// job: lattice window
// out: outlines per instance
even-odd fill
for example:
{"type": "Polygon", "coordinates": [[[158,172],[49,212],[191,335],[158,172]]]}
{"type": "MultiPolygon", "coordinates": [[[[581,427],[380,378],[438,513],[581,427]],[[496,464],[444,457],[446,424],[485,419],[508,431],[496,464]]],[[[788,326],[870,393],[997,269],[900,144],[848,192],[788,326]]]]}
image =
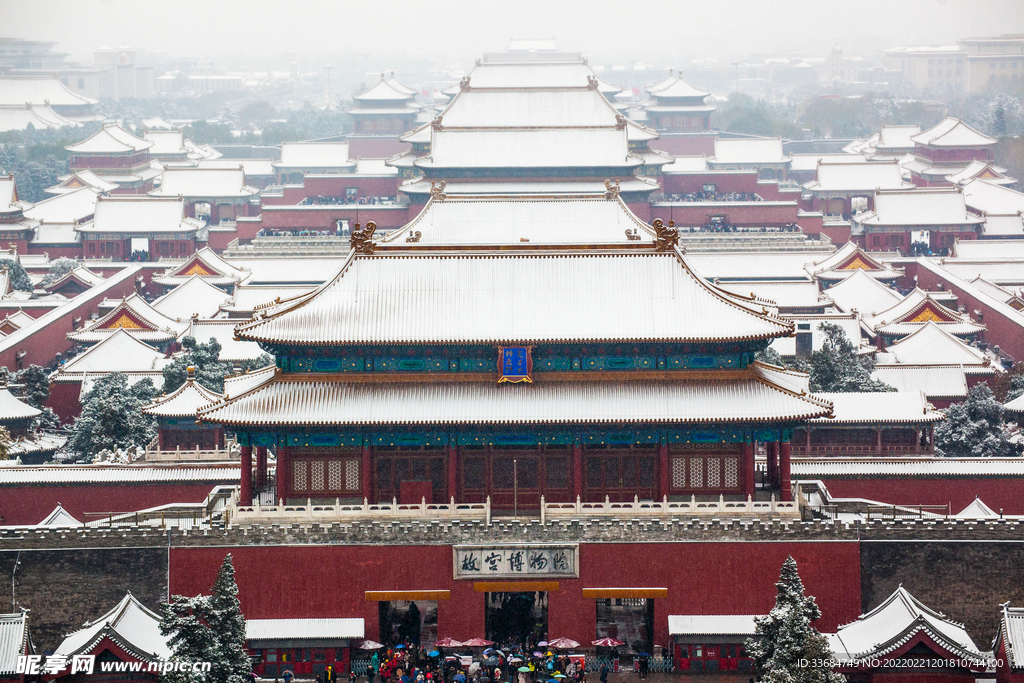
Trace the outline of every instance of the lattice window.
{"type": "Polygon", "coordinates": [[[672,458],[672,488],[677,489],[686,489],[686,458],[672,458]]]}
{"type": "Polygon", "coordinates": [[[703,458],[689,458],[689,470],[690,488],[703,488],[703,458]]]}
{"type": "Polygon", "coordinates": [[[739,488],[739,460],[736,458],[725,458],[724,462],[725,476],[725,481],[724,486],[727,488],[739,488]]]}
{"type": "Polygon", "coordinates": [[[294,461],[292,465],[293,469],[293,490],[297,492],[308,490],[308,461],[294,461]]]}
{"type": "Polygon", "coordinates": [[[314,460],[310,462],[311,476],[310,489],[316,491],[323,491],[325,482],[325,464],[323,460],[314,460]]]}
{"type": "Polygon", "coordinates": [[[360,488],[360,482],[359,461],[354,459],[345,461],[345,489],[349,491],[358,491],[360,488]]]}
{"type": "Polygon", "coordinates": [[[327,489],[330,491],[338,491],[342,489],[343,485],[343,478],[342,474],[343,466],[343,461],[339,460],[330,460],[328,463],[328,484],[327,489]]]}
{"type": "Polygon", "coordinates": [[[721,460],[718,458],[709,458],[706,460],[707,466],[707,484],[709,488],[721,488],[721,460]]]}

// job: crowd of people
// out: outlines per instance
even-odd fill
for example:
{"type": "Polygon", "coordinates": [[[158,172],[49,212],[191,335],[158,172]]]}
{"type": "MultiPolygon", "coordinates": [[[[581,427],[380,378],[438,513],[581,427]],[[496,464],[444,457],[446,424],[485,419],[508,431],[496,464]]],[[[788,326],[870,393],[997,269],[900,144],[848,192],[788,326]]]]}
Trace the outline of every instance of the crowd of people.
{"type": "MultiPolygon", "coordinates": [[[[446,654],[437,649],[429,651],[411,644],[407,646],[398,645],[373,654],[365,672],[367,683],[544,683],[550,681],[557,683],[585,683],[585,658],[549,650],[542,646],[537,649],[516,647],[502,649],[486,648],[479,656],[446,654]]],[[[352,683],[361,672],[354,670],[350,675],[352,683]]]]}
{"type": "Polygon", "coordinates": [[[715,233],[767,234],[778,233],[797,233],[801,232],[801,228],[797,224],[793,223],[780,226],[764,226],[760,227],[742,226],[736,226],[724,223],[707,223],[701,226],[676,226],[681,233],[700,233],[704,232],[715,233]]]}
{"type": "Polygon", "coordinates": [[[395,198],[387,196],[361,196],[357,195],[333,196],[314,195],[306,197],[299,205],[377,205],[394,203],[395,198]]]}
{"type": "Polygon", "coordinates": [[[761,201],[761,197],[754,193],[744,192],[733,192],[721,193],[710,191],[701,191],[689,193],[678,193],[674,194],[666,193],[662,201],[673,202],[744,202],[761,201]]]}

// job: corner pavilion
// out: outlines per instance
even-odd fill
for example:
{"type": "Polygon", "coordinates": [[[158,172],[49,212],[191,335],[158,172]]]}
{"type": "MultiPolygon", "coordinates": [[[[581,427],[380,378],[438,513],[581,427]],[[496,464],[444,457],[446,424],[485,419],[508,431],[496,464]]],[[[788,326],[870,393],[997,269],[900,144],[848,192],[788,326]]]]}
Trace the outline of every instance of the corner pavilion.
{"type": "Polygon", "coordinates": [[[316,500],[480,503],[489,498],[494,509],[535,509],[545,502],[704,498],[744,500],[755,496],[755,447],[765,443],[768,460],[760,495],[790,500],[789,459],[792,428],[805,420],[831,415],[831,404],[809,394],[802,379],[752,359],[775,338],[793,334],[793,323],[778,317],[769,304],[721,290],[693,271],[671,226],[646,224],[630,212],[610,182],[605,197],[447,197],[439,187],[412,223],[378,240],[373,223],[353,231],[352,250],[333,276],[313,292],[279,302],[236,327],[237,338],[257,342],[276,357],[276,369],[240,381],[225,399],[199,411],[199,419],[234,429],[243,447],[241,505],[251,504],[253,448],[257,463],[256,482],[267,482],[266,448],[277,455],[275,499],[284,503],[316,500]]]}

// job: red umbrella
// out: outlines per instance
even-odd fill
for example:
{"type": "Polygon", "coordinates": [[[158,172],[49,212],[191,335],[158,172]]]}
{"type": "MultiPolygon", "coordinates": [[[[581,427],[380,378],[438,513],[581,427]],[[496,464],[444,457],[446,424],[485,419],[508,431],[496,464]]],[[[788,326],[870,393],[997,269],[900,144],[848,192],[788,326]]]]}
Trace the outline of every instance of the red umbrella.
{"type": "Polygon", "coordinates": [[[435,643],[435,647],[445,647],[447,648],[460,647],[464,644],[462,642],[455,640],[451,638],[446,638],[439,640],[435,643]]]}
{"type": "Polygon", "coordinates": [[[493,641],[486,640],[482,638],[473,638],[463,642],[461,646],[470,647],[486,647],[494,644],[493,641]]]}
{"type": "Polygon", "coordinates": [[[548,647],[559,649],[569,649],[579,647],[580,643],[571,639],[565,638],[559,638],[548,642],[548,647]]]}
{"type": "Polygon", "coordinates": [[[616,647],[626,644],[622,641],[619,641],[609,637],[607,637],[599,640],[593,641],[592,642],[593,645],[603,647],[616,647]]]}

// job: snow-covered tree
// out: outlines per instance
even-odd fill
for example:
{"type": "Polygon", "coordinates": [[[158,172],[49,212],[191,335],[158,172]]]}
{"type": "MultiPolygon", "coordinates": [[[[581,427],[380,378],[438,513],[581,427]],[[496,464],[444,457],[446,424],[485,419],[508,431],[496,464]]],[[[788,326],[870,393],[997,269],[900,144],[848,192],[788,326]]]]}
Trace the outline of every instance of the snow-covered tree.
{"type": "Polygon", "coordinates": [[[218,636],[207,623],[211,612],[211,597],[199,595],[194,597],[172,596],[170,601],[161,605],[160,631],[162,635],[169,636],[168,643],[173,655],[172,659],[177,662],[201,663],[211,662],[211,671],[168,671],[162,675],[162,682],[167,683],[210,683],[213,679],[213,671],[216,666],[218,655],[218,636]]]}
{"type": "Polygon", "coordinates": [[[120,373],[114,373],[97,381],[91,390],[81,399],[82,411],[72,426],[69,447],[79,458],[90,457],[104,450],[128,449],[148,444],[156,436],[155,419],[141,412],[142,407],[151,402],[156,393],[151,380],[147,379],[129,386],[126,375],[120,373]]]}
{"type": "Polygon", "coordinates": [[[77,268],[79,264],[76,260],[64,257],[61,257],[51,262],[49,270],[41,282],[41,286],[45,286],[60,279],[77,268]]]}
{"type": "Polygon", "coordinates": [[[217,683],[248,683],[251,667],[251,662],[245,647],[246,635],[245,619],[241,611],[232,557],[229,553],[222,564],[212,590],[208,623],[219,640],[218,655],[211,672],[211,680],[217,683]]]}
{"type": "Polygon", "coordinates": [[[231,554],[225,557],[212,590],[212,595],[191,597],[173,596],[170,602],[161,606],[161,633],[169,637],[174,660],[192,662],[211,662],[210,672],[173,672],[164,675],[164,683],[247,683],[251,670],[251,663],[245,649],[245,620],[241,613],[231,554]]]}
{"type": "Polygon", "coordinates": [[[935,450],[948,457],[1012,457],[1020,454],[1020,448],[1010,440],[1004,429],[1004,406],[996,400],[987,384],[982,383],[972,387],[965,401],[946,408],[946,419],[935,428],[935,450]]]}
{"type": "Polygon", "coordinates": [[[9,451],[10,447],[13,443],[13,439],[10,434],[7,428],[1,425],[0,426],[0,460],[9,460],[9,451]]]}
{"type": "Polygon", "coordinates": [[[33,288],[32,282],[21,264],[9,258],[4,258],[0,260],[0,267],[7,267],[11,285],[12,288],[19,291],[32,292],[33,288]]]}
{"type": "MultiPolygon", "coordinates": [[[[218,360],[222,347],[216,339],[211,337],[207,343],[200,343],[193,337],[187,336],[182,339],[182,352],[176,355],[173,361],[164,368],[164,391],[169,394],[185,383],[189,366],[194,368],[196,381],[209,389],[219,392],[223,391],[224,378],[233,374],[235,370],[230,363],[222,362],[218,360]]],[[[273,357],[268,354],[262,354],[258,359],[241,363],[241,371],[258,369],[273,364],[273,357]]]]}
{"type": "Polygon", "coordinates": [[[871,378],[874,364],[870,357],[858,355],[855,347],[842,328],[833,323],[822,323],[818,328],[824,335],[822,347],[810,355],[808,366],[810,377],[810,388],[812,392],[893,392],[894,388],[885,383],[871,378]]]}
{"type": "Polygon", "coordinates": [[[768,615],[755,617],[756,636],[746,642],[745,647],[763,683],[845,683],[844,676],[814,663],[832,659],[832,654],[826,638],[812,626],[811,622],[820,618],[821,613],[813,597],[804,595],[804,589],[795,560],[790,556],[783,565],[778,582],[776,604],[768,615]]]}

